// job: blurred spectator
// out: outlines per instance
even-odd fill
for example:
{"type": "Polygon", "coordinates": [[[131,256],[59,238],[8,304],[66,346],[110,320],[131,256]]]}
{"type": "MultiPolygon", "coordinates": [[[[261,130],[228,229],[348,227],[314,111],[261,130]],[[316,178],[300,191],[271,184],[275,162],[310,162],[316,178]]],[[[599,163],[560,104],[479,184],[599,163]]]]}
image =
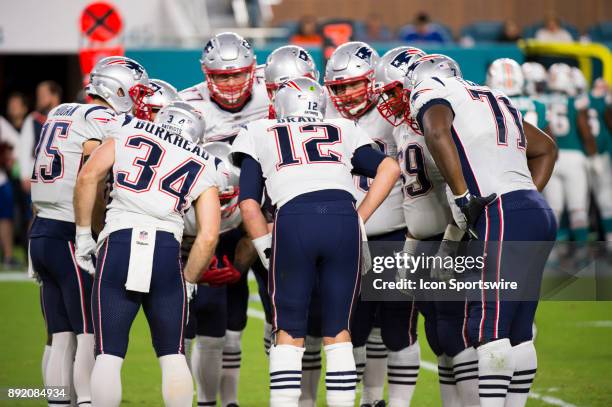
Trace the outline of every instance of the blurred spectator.
{"type": "Polygon", "coordinates": [[[412,29],[408,28],[404,29],[400,39],[406,42],[422,42],[441,43],[445,43],[446,39],[443,32],[434,25],[432,25],[428,14],[421,12],[416,15],[412,29]]]}
{"type": "Polygon", "coordinates": [[[29,109],[28,102],[24,94],[20,92],[14,92],[9,95],[7,102],[7,116],[8,120],[15,129],[19,132],[23,126],[25,118],[28,113],[29,109]]]}
{"type": "Polygon", "coordinates": [[[521,33],[519,28],[515,21],[511,20],[507,20],[504,24],[503,30],[498,41],[501,42],[515,42],[521,39],[521,33]]]}
{"type": "Polygon", "coordinates": [[[573,39],[570,33],[562,27],[559,19],[556,16],[552,15],[546,19],[545,26],[541,28],[536,32],[535,37],[536,40],[548,42],[573,42],[573,39]]]}
{"type": "Polygon", "coordinates": [[[390,41],[393,39],[390,30],[386,26],[382,24],[381,15],[374,13],[370,14],[365,22],[365,30],[361,32],[356,36],[356,40],[360,41],[369,42],[379,42],[390,41]]]}
{"type": "Polygon", "coordinates": [[[30,190],[30,178],[32,173],[34,157],[34,151],[39,140],[42,127],[50,110],[57,106],[61,103],[62,93],[62,88],[57,82],[49,80],[39,83],[36,89],[36,106],[35,111],[28,115],[25,120],[21,131],[19,155],[19,162],[21,174],[22,185],[23,191],[29,194],[30,190]]]}
{"type": "Polygon", "coordinates": [[[321,35],[317,32],[317,28],[316,19],[312,16],[307,15],[301,18],[297,33],[290,37],[290,41],[291,43],[302,46],[321,46],[323,42],[321,35]]]}
{"type": "Polygon", "coordinates": [[[13,189],[7,173],[9,173],[15,161],[15,151],[18,145],[18,134],[11,124],[5,118],[0,116],[0,248],[2,251],[2,266],[5,268],[14,268],[17,266],[16,261],[13,256],[14,222],[14,206],[13,189]]]}

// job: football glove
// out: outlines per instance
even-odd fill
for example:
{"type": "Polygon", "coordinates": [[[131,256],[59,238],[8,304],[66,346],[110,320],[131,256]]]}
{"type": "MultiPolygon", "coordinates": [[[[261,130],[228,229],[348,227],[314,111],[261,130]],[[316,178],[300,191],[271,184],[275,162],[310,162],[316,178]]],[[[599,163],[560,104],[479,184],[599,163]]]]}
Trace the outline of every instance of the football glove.
{"type": "Polygon", "coordinates": [[[483,210],[492,202],[497,198],[497,194],[493,193],[486,197],[475,197],[470,194],[468,190],[465,193],[459,196],[454,196],[454,201],[456,208],[451,207],[454,220],[457,225],[460,229],[468,232],[473,238],[478,239],[477,233],[475,229],[475,226],[483,210]]]}
{"type": "MultiPolygon", "coordinates": [[[[450,256],[454,257],[465,232],[463,231],[453,224],[449,224],[445,231],[443,239],[435,256],[443,259],[450,256]]],[[[439,262],[434,261],[430,271],[430,277],[435,280],[444,281],[448,281],[454,276],[454,269],[444,268],[444,261],[439,262]]]]}
{"type": "Polygon", "coordinates": [[[93,262],[92,255],[95,253],[96,243],[92,236],[91,227],[85,227],[77,226],[76,230],[75,245],[75,255],[78,266],[92,276],[95,274],[95,267],[93,262]]]}
{"type": "Polygon", "coordinates": [[[266,269],[269,270],[270,264],[271,251],[272,239],[272,233],[267,234],[252,240],[252,242],[258,254],[261,261],[266,269]]]}
{"type": "Polygon", "coordinates": [[[197,284],[194,284],[187,281],[185,281],[186,287],[186,292],[187,298],[189,302],[192,301],[195,297],[197,293],[197,284]]]}
{"type": "Polygon", "coordinates": [[[214,262],[203,274],[199,282],[200,283],[216,287],[237,282],[241,277],[241,273],[236,269],[230,261],[227,256],[223,256],[222,261],[222,267],[219,267],[217,256],[213,258],[214,262]]]}

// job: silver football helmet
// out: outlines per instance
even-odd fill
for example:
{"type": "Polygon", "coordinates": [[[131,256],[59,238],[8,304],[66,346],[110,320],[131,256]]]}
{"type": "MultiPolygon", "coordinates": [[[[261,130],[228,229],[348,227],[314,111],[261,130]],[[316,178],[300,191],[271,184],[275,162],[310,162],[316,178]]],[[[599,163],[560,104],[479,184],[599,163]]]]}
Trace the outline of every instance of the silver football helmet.
{"type": "Polygon", "coordinates": [[[411,61],[413,61],[425,55],[425,52],[417,48],[406,46],[401,46],[388,51],[380,58],[375,67],[375,76],[374,89],[380,96],[377,107],[381,115],[394,126],[398,126],[404,122],[404,109],[407,107],[402,94],[404,79],[411,61]]]}
{"type": "Polygon", "coordinates": [[[231,163],[229,157],[231,150],[231,145],[225,142],[214,141],[203,144],[203,149],[220,160],[221,160],[224,166],[222,173],[224,180],[223,185],[219,185],[219,197],[221,205],[221,215],[222,219],[229,219],[232,215],[239,214],[238,207],[240,169],[231,163]]]}
{"type": "Polygon", "coordinates": [[[539,63],[535,62],[526,62],[521,65],[523,73],[525,84],[525,88],[524,90],[527,95],[536,96],[545,92],[546,88],[547,80],[547,72],[543,65],[539,63]]]}
{"type": "Polygon", "coordinates": [[[324,114],[325,100],[325,95],[322,87],[313,79],[302,77],[287,81],[282,84],[276,92],[273,102],[273,107],[276,114],[277,118],[296,117],[307,116],[319,118],[323,118],[324,114]]]}
{"type": "Polygon", "coordinates": [[[524,78],[522,68],[515,60],[508,58],[499,58],[492,62],[488,69],[486,79],[486,84],[489,88],[501,91],[510,96],[515,96],[523,94],[524,84],[524,78]]]}
{"type": "Polygon", "coordinates": [[[304,48],[294,45],[288,45],[276,49],[268,56],[264,70],[265,81],[269,96],[272,100],[274,93],[282,83],[290,79],[302,77],[308,77],[318,82],[319,77],[319,73],[311,56],[304,48]]]}
{"type": "Polygon", "coordinates": [[[446,55],[438,54],[429,54],[418,59],[411,64],[404,82],[404,90],[409,93],[423,80],[432,77],[444,78],[457,77],[462,78],[462,73],[460,68],[456,61],[446,55]]]}
{"type": "Polygon", "coordinates": [[[549,91],[563,93],[570,96],[575,96],[577,90],[572,75],[572,69],[568,64],[562,63],[555,63],[550,66],[548,72],[548,79],[547,83],[549,91]]]}
{"type": "Polygon", "coordinates": [[[153,92],[152,96],[147,96],[144,100],[144,102],[147,107],[147,113],[149,116],[149,120],[154,120],[155,116],[159,111],[163,107],[175,100],[181,100],[178,92],[176,88],[170,84],[160,79],[150,79],[149,85],[153,92]]]}
{"type": "Polygon", "coordinates": [[[234,109],[242,107],[248,98],[252,91],[256,63],[256,59],[250,44],[240,36],[231,32],[225,32],[216,35],[208,41],[204,48],[200,61],[211,96],[215,101],[225,108],[234,109]]]}
{"type": "Polygon", "coordinates": [[[146,110],[143,99],[152,94],[147,73],[141,64],[129,58],[121,56],[111,56],[100,60],[94,67],[90,74],[90,82],[86,90],[89,95],[100,97],[104,100],[118,113],[128,113],[133,109],[136,116],[140,118],[147,118],[140,115],[146,110]]]}
{"type": "Polygon", "coordinates": [[[329,91],[329,97],[340,114],[347,118],[356,119],[365,113],[377,101],[377,95],[374,90],[374,68],[379,58],[378,53],[370,46],[363,42],[348,42],[338,47],[331,56],[326,65],[324,81],[325,85],[329,91]],[[360,88],[353,87],[360,82],[365,82],[360,88]]]}
{"type": "Polygon", "coordinates": [[[172,102],[161,109],[156,116],[155,122],[172,134],[176,134],[194,143],[198,143],[202,140],[205,127],[205,123],[201,113],[190,104],[181,100],[172,102]]]}

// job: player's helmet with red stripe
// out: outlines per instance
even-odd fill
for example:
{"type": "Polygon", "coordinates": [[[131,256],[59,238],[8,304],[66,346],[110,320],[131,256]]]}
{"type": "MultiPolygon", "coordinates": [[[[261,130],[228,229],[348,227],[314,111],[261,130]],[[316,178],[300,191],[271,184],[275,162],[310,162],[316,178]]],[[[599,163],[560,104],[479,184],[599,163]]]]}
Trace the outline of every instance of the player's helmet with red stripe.
{"type": "Polygon", "coordinates": [[[379,58],[377,52],[370,46],[363,42],[348,42],[338,47],[333,53],[327,63],[325,73],[324,82],[329,92],[329,97],[340,114],[347,118],[354,119],[358,118],[368,111],[371,106],[377,101],[377,95],[374,89],[374,68],[379,58]]]}
{"type": "Polygon", "coordinates": [[[264,70],[265,81],[269,96],[271,100],[275,92],[283,82],[292,79],[302,77],[308,77],[317,81],[319,78],[319,74],[312,57],[304,48],[294,45],[288,45],[276,49],[268,56],[264,70]]]}
{"type": "Polygon", "coordinates": [[[224,177],[223,185],[219,185],[219,196],[221,207],[221,215],[222,219],[228,219],[235,213],[238,207],[240,169],[230,162],[229,157],[231,151],[231,147],[228,143],[216,141],[217,142],[208,142],[202,146],[206,151],[222,161],[224,165],[223,173],[224,177]]]}
{"type": "Polygon", "coordinates": [[[151,79],[149,83],[150,88],[153,90],[153,94],[144,98],[144,102],[147,107],[147,111],[142,114],[148,114],[149,120],[153,120],[160,109],[172,102],[181,99],[176,88],[170,84],[160,79],[151,79]]]}
{"type": "Polygon", "coordinates": [[[162,108],[156,116],[154,121],[169,132],[180,136],[195,143],[199,143],[202,140],[205,127],[205,123],[202,114],[189,103],[180,101],[174,101],[162,108]]]}
{"type": "Polygon", "coordinates": [[[325,95],[322,87],[313,79],[303,77],[290,80],[281,84],[274,97],[273,105],[277,118],[296,117],[310,116],[311,117],[322,118],[324,114],[325,95]]]}
{"type": "Polygon", "coordinates": [[[250,44],[240,36],[231,32],[225,32],[216,35],[208,41],[204,48],[200,61],[206,77],[206,82],[212,99],[221,106],[228,109],[239,109],[243,107],[252,92],[256,62],[256,59],[250,44]]]}
{"type": "Polygon", "coordinates": [[[408,107],[403,98],[403,84],[410,62],[420,57],[425,55],[425,52],[417,48],[406,46],[401,46],[388,51],[380,59],[375,67],[374,89],[380,95],[377,107],[381,115],[394,126],[398,126],[404,122],[404,112],[408,107]]]}
{"type": "Polygon", "coordinates": [[[145,115],[147,109],[144,103],[144,97],[152,95],[152,90],[149,86],[149,81],[147,73],[141,64],[129,58],[121,56],[112,56],[100,60],[94,67],[90,75],[90,82],[86,90],[87,94],[100,97],[104,100],[118,113],[128,113],[133,109],[135,115],[140,118],[147,119],[149,115],[145,115]]]}
{"type": "Polygon", "coordinates": [[[486,85],[492,89],[499,90],[510,96],[515,96],[523,94],[524,82],[524,78],[521,66],[514,60],[507,58],[499,58],[492,62],[488,69],[486,79],[486,85]]]}

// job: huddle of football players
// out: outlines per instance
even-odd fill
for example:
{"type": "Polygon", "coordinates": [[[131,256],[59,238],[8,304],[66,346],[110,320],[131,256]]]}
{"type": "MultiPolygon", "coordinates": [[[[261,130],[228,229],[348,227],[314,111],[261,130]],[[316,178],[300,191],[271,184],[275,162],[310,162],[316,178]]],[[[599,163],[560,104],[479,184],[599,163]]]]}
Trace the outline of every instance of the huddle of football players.
{"type": "Polygon", "coordinates": [[[326,64],[322,88],[313,58],[300,46],[284,46],[271,53],[264,66],[258,66],[251,45],[235,33],[220,33],[206,43],[200,61],[206,80],[180,92],[167,82],[149,78],[141,64],[124,56],[101,59],[90,74],[89,104],[66,103],[50,112],[37,149],[31,189],[36,216],[30,235],[31,269],[41,283],[41,304],[50,340],[43,357],[44,385],[73,388],[75,393],[49,398],[48,405],[117,406],[121,403],[121,366],[126,355],[131,324],[142,305],[162,371],[162,395],[166,406],[191,406],[195,387],[198,406],[237,407],[242,334],[247,322],[249,270],[254,273],[265,313],[264,346],[269,358],[270,406],[316,406],[323,348],[326,358],[326,401],[329,406],[354,406],[358,382],[362,384],[360,406],[410,406],[420,368],[420,348],[416,330],[418,313],[424,317],[427,342],[437,356],[441,397],[444,406],[524,407],[538,366],[531,328],[538,302],[507,302],[484,292],[481,301],[362,301],[360,294],[360,276],[367,268],[364,241],[391,242],[396,250],[415,256],[424,250],[421,242],[438,242],[438,254],[467,237],[485,242],[486,262],[482,278],[490,281],[512,275],[512,266],[503,259],[520,255],[502,241],[555,241],[561,211],[567,207],[573,238],[586,241],[587,178],[593,181],[608,237],[612,229],[610,170],[605,120],[607,87],[594,86],[591,103],[586,102],[584,78],[579,90],[577,72],[558,63],[551,68],[547,86],[556,93],[543,97],[541,84],[548,77],[542,67],[501,58],[490,66],[485,87],[463,79],[459,65],[449,57],[406,46],[390,50],[381,57],[365,42],[350,42],[337,47],[326,64]],[[584,181],[584,201],[576,192],[576,183],[584,181]],[[555,136],[560,146],[558,166],[555,141],[538,127],[555,136]],[[388,387],[388,405],[384,400],[385,380],[388,387]]]}

